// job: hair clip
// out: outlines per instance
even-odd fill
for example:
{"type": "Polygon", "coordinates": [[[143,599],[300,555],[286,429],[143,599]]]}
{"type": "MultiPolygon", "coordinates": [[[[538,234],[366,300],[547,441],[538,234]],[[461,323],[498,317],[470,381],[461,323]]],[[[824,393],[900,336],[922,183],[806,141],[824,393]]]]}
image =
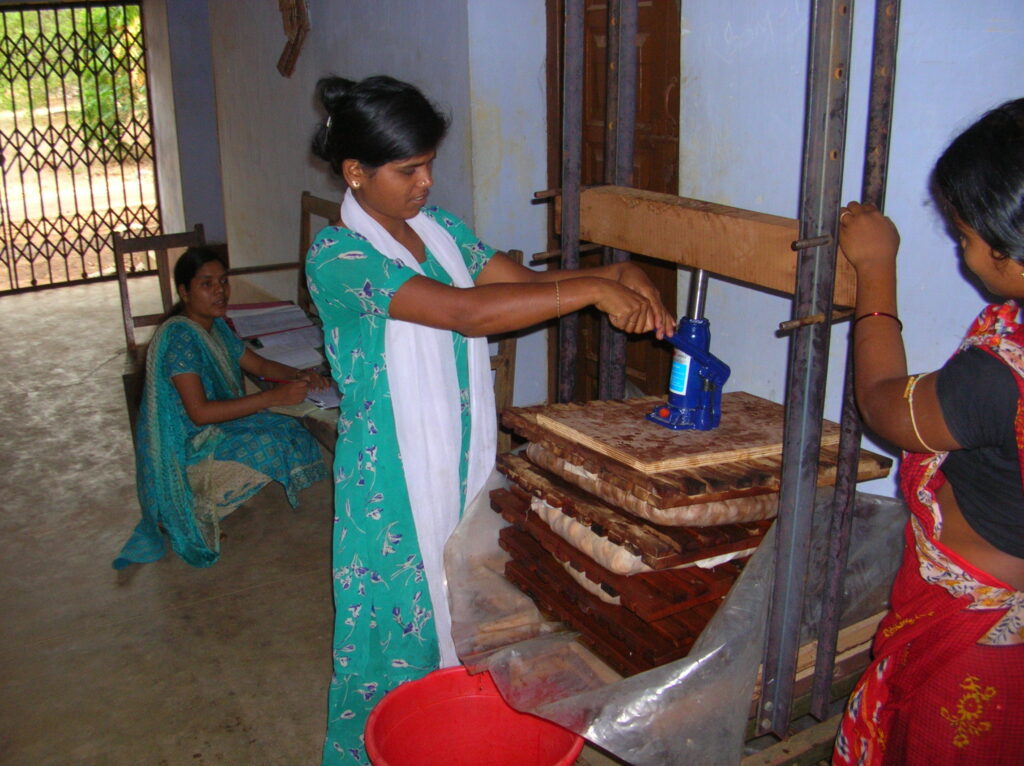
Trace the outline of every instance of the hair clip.
{"type": "Polygon", "coordinates": [[[328,115],[326,120],[325,123],[325,130],[326,132],[330,132],[332,123],[332,119],[331,115],[328,115]]]}

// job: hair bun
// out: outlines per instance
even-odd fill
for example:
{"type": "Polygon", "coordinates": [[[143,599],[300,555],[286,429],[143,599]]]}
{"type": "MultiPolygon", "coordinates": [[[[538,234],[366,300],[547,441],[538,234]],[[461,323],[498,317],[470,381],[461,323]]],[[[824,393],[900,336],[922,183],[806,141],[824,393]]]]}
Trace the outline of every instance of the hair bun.
{"type": "Polygon", "coordinates": [[[340,174],[342,162],[347,159],[355,160],[367,167],[376,168],[390,162],[420,155],[436,149],[446,132],[448,121],[415,86],[386,75],[375,75],[357,82],[336,76],[322,78],[317,84],[316,94],[327,115],[316,129],[311,145],[313,155],[327,162],[335,173],[340,174]]]}
{"type": "Polygon", "coordinates": [[[351,80],[336,76],[330,76],[319,79],[316,89],[318,99],[329,115],[337,110],[350,95],[357,84],[351,80]]]}

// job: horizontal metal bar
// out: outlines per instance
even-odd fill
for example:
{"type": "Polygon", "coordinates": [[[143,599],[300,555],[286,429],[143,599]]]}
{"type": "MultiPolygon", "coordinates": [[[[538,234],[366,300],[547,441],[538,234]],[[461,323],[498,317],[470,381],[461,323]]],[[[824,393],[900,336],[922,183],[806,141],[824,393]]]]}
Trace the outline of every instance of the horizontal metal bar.
{"type": "Polygon", "coordinates": [[[791,247],[794,251],[798,251],[831,244],[833,240],[831,236],[827,234],[811,238],[801,240],[797,240],[792,243],[791,247]]]}
{"type": "MultiPolygon", "coordinates": [[[[809,325],[823,323],[826,319],[826,314],[822,313],[819,313],[798,319],[788,320],[779,324],[778,331],[785,332],[809,325]]],[[[854,309],[845,309],[832,311],[829,321],[835,323],[852,317],[854,313],[854,309]]]]}
{"type": "MultiPolygon", "coordinates": [[[[562,250],[558,250],[546,251],[533,254],[528,265],[539,265],[562,257],[562,250]]],[[[580,255],[602,249],[602,245],[590,243],[585,245],[581,244],[578,250],[580,255]]]]}

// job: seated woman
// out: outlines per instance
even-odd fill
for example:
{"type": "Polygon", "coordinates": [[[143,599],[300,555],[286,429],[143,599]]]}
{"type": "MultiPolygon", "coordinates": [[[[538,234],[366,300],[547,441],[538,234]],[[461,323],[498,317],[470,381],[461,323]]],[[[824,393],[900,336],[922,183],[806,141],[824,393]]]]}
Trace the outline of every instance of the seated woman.
{"type": "Polygon", "coordinates": [[[161,559],[165,551],[163,533],[167,534],[175,552],[193,566],[209,566],[219,559],[219,521],[272,480],[281,482],[293,507],[298,503],[297,492],[329,476],[316,441],[294,418],[264,410],[301,402],[310,388],[321,389],[330,385],[322,376],[265,359],[245,347],[224,321],[230,293],[226,267],[217,252],[206,247],[189,248],[175,264],[174,277],[180,300],[154,334],[147,353],[145,384],[136,433],[137,489],[143,518],[113,564],[114,569],[161,559]],[[264,391],[244,396],[242,370],[263,378],[289,381],[264,391]]]}

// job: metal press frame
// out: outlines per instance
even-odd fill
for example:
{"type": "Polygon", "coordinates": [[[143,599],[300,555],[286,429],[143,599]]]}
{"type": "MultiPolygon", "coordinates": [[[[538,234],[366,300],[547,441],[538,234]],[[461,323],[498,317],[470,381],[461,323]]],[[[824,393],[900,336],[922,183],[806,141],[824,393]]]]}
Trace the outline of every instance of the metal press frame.
{"type": "MultiPolygon", "coordinates": [[[[845,151],[853,0],[812,0],[800,201],[797,281],[793,317],[806,320],[793,331],[789,355],[775,574],[763,661],[763,682],[755,720],[757,732],[784,737],[791,719],[817,477],[832,319],[838,218],[845,151]]],[[[852,393],[852,365],[848,357],[842,418],[839,465],[834,498],[828,569],[810,711],[820,720],[828,716],[845,565],[854,497],[861,428],[852,393]]],[[[579,268],[584,38],[584,0],[565,0],[563,59],[561,267],[579,268]]],[[[635,128],[636,52],[636,0],[610,0],[609,11],[608,141],[606,151],[607,182],[618,185],[630,184],[635,128]]],[[[871,87],[862,198],[882,207],[887,166],[900,0],[876,0],[871,87]]],[[[600,398],[622,398],[624,389],[625,337],[606,326],[602,334],[599,386],[600,398]]],[[[573,401],[576,383],[578,317],[570,315],[559,320],[558,401],[573,401]]],[[[629,254],[614,250],[612,260],[625,260],[629,254]]]]}

